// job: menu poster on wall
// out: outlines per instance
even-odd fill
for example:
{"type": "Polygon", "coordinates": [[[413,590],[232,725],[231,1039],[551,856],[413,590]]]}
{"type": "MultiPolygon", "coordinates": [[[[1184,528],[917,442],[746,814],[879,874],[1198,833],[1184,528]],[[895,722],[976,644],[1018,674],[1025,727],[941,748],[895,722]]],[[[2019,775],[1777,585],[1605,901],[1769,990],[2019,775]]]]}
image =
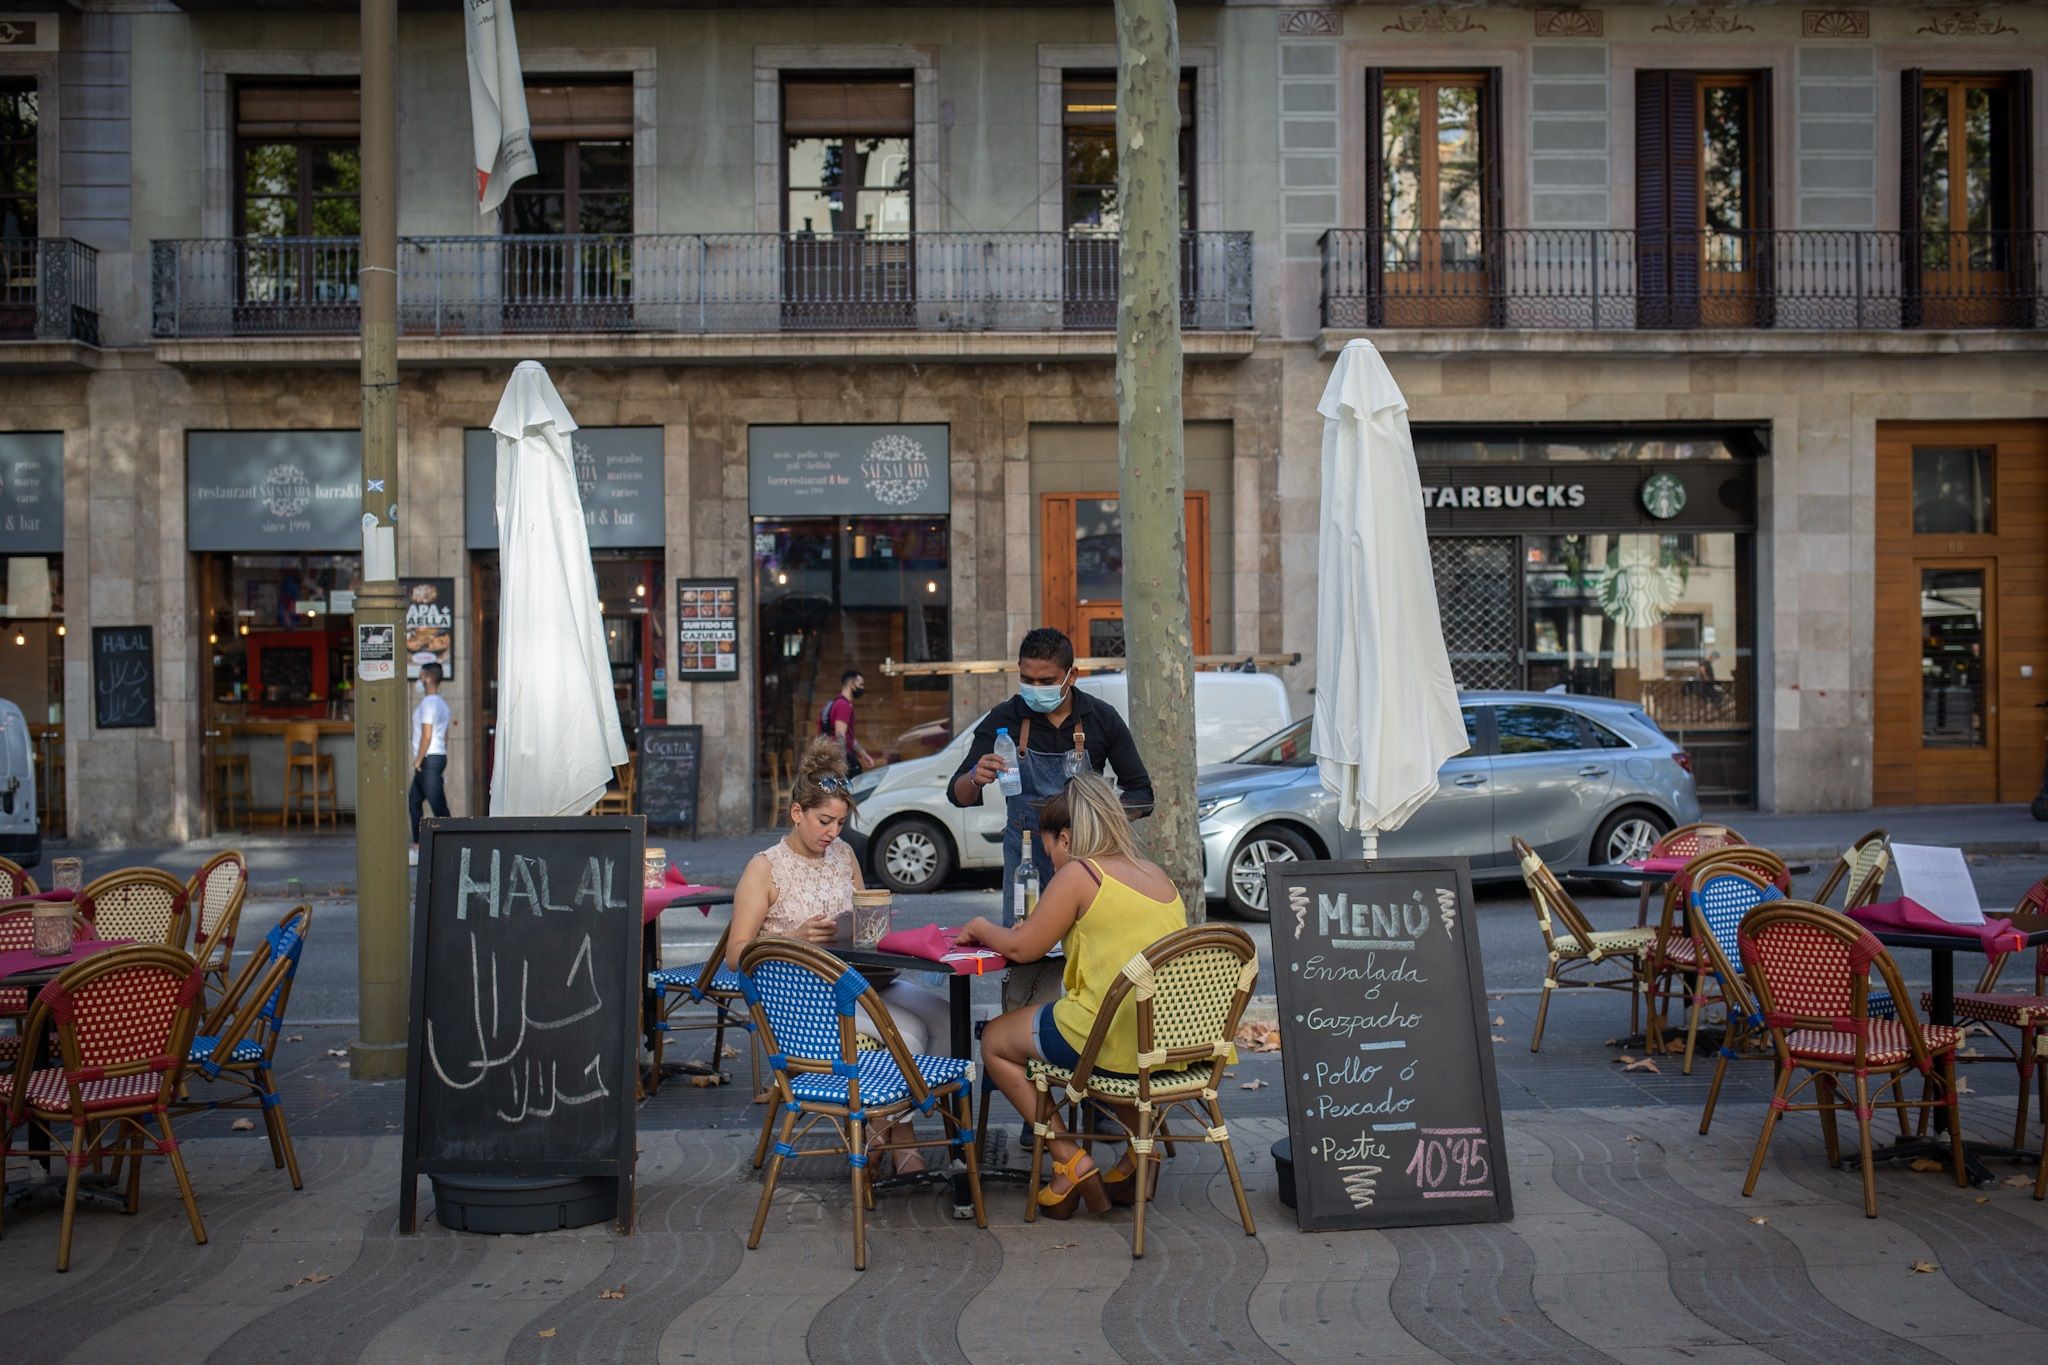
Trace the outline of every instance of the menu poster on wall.
{"type": "Polygon", "coordinates": [[[452,676],[452,644],[454,613],[454,583],[452,578],[409,578],[402,581],[406,612],[406,677],[416,680],[422,663],[436,662],[442,667],[444,680],[452,676]]]}
{"type": "Polygon", "coordinates": [[[683,681],[722,681],[738,679],[738,579],[677,579],[677,677],[683,681]]]}

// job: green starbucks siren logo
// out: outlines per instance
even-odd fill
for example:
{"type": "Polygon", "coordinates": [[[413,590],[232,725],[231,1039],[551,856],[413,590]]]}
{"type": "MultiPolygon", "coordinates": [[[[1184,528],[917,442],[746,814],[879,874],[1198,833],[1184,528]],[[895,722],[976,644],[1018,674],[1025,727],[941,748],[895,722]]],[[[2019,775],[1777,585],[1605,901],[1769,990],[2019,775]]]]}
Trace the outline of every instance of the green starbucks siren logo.
{"type": "Polygon", "coordinates": [[[1651,476],[1641,488],[1641,503],[1652,517],[1661,520],[1676,516],[1686,506],[1687,496],[1685,487],[1675,474],[1660,472],[1651,476]]]}

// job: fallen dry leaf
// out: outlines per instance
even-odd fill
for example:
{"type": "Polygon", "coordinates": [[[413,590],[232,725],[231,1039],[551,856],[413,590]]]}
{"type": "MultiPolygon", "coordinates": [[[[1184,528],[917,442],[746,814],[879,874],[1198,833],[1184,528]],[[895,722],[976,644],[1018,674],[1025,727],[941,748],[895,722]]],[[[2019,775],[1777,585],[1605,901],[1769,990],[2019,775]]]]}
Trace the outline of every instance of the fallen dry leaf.
{"type": "Polygon", "coordinates": [[[1757,1215],[1759,1216],[1752,1216],[1748,1219],[1752,1224],[1761,1226],[1768,1225],[1770,1219],[1766,1216],[1757,1215]]]}
{"type": "Polygon", "coordinates": [[[1491,1035],[1491,1041],[1495,1043],[1506,1043],[1510,1040],[1502,1035],[1491,1035]]]}
{"type": "Polygon", "coordinates": [[[1505,998],[1504,993],[1489,993],[1487,996],[1488,999],[1497,1001],[1505,998]]]}
{"type": "Polygon", "coordinates": [[[291,1043],[304,1041],[303,1035],[289,1035],[282,1039],[283,1042],[291,1043]]]}
{"type": "Polygon", "coordinates": [[[1973,1201],[1978,1204],[1987,1204],[1991,1202],[1989,1196],[1977,1196],[1973,1201]]]}
{"type": "Polygon", "coordinates": [[[2022,1188],[2030,1188],[2035,1182],[2033,1177],[2015,1175],[2004,1178],[2002,1184],[2009,1187],[2022,1188]]]}
{"type": "Polygon", "coordinates": [[[1262,1021],[1241,1024],[1232,1041],[1240,1047],[1262,1053],[1279,1052],[1281,1045],[1278,1024],[1262,1021]]]}
{"type": "Polygon", "coordinates": [[[1969,1083],[1968,1079],[1958,1079],[1956,1086],[1956,1092],[1959,1096],[1966,1095],[1971,1095],[1976,1093],[1969,1083]]]}
{"type": "Polygon", "coordinates": [[[327,1050],[327,1056],[338,1058],[345,1058],[349,1055],[346,1049],[337,1049],[331,1048],[327,1050]]]}
{"type": "Polygon", "coordinates": [[[692,1075],[688,1078],[691,1086],[697,1088],[709,1088],[719,1086],[720,1078],[714,1075],[692,1075]]]}
{"type": "Polygon", "coordinates": [[[1496,1014],[1491,1020],[1492,1024],[1497,1027],[1506,1025],[1506,1021],[1503,1015],[1496,1014]]]}
{"type": "Polygon", "coordinates": [[[721,1047],[721,1059],[736,1059],[742,1054],[734,1047],[728,1044],[721,1047]]]}
{"type": "Polygon", "coordinates": [[[1052,1244],[1052,1249],[1060,1250],[1073,1249],[1077,1247],[1079,1243],[1073,1242],[1061,1242],[1052,1244]]]}
{"type": "Polygon", "coordinates": [[[1916,1273],[1937,1273],[1939,1269],[1938,1264],[1928,1261],[1914,1261],[1910,1268],[1916,1273]]]}
{"type": "Polygon", "coordinates": [[[1618,1063],[1622,1064],[1626,1067],[1633,1067],[1637,1059],[1628,1054],[1619,1054],[1613,1060],[1618,1063]]]}
{"type": "Polygon", "coordinates": [[[623,1300],[626,1295],[626,1286],[622,1284],[614,1289],[601,1290],[599,1297],[602,1300],[623,1300]]]}
{"type": "Polygon", "coordinates": [[[1262,1079],[1255,1079],[1240,1083],[1239,1089],[1254,1090],[1267,1087],[1269,1083],[1262,1079]]]}
{"type": "Polygon", "coordinates": [[[543,1339],[550,1339],[556,1336],[556,1329],[551,1327],[537,1331],[536,1336],[543,1339]]]}
{"type": "Polygon", "coordinates": [[[1624,1071],[1646,1071],[1653,1074],[1662,1074],[1655,1061],[1648,1056],[1640,1060],[1630,1063],[1624,1067],[1624,1071]]]}
{"type": "Polygon", "coordinates": [[[315,1285],[327,1282],[333,1278],[330,1274],[322,1273],[311,1273],[293,1282],[294,1283],[286,1288],[295,1288],[301,1285],[315,1285]]]}
{"type": "Polygon", "coordinates": [[[1944,1169],[1944,1163],[1934,1159],[1922,1157],[1912,1160],[1909,1164],[1909,1168],[1916,1171],[1929,1172],[1937,1172],[1944,1169]]]}
{"type": "Polygon", "coordinates": [[[1620,1043],[1620,1039],[1617,1037],[1606,1040],[1605,1045],[1611,1047],[1616,1046],[1620,1043]]]}
{"type": "Polygon", "coordinates": [[[246,1118],[241,1118],[233,1121],[230,1125],[230,1131],[252,1131],[255,1126],[253,1120],[246,1118]]]}
{"type": "Polygon", "coordinates": [[[1625,1136],[1625,1141],[1632,1144],[1643,1142],[1643,1139],[1641,1135],[1631,1133],[1625,1136]]]}

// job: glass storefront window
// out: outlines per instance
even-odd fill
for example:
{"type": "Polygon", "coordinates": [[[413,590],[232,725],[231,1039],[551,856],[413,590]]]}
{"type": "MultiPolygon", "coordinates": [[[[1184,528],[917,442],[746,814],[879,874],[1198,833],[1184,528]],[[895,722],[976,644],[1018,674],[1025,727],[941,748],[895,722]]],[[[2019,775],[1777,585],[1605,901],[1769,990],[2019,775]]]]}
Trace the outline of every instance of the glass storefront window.
{"type": "Polygon", "coordinates": [[[230,555],[213,570],[214,594],[207,616],[213,705],[223,717],[258,720],[352,720],[353,610],[361,557],[352,554],[230,555]]]}
{"type": "Polygon", "coordinates": [[[1993,503],[1995,484],[1994,451],[1990,448],[1915,447],[1912,455],[1912,530],[1915,535],[1969,535],[1995,533],[1993,503]]]}
{"type": "Polygon", "coordinates": [[[1461,462],[1502,463],[1571,463],[1595,461],[1672,461],[1731,460],[1741,457],[1727,436],[1708,433],[1679,433],[1604,431],[1565,433],[1507,430],[1423,430],[1414,432],[1414,445],[1418,464],[1461,462]]]}
{"type": "Polygon", "coordinates": [[[1981,569],[1929,569],[1921,572],[1922,706],[1924,747],[1979,748],[1986,744],[1985,611],[1985,572],[1981,569]]]}
{"type": "Polygon", "coordinates": [[[0,556],[0,698],[18,704],[26,721],[34,753],[39,823],[44,836],[64,834],[63,685],[64,615],[60,556],[0,556]]]}
{"type": "Polygon", "coordinates": [[[863,670],[867,689],[856,710],[856,736],[877,763],[934,753],[951,741],[950,680],[944,677],[885,677],[880,668],[885,659],[914,662],[945,661],[951,651],[949,529],[944,519],[802,519],[754,521],[754,562],[759,674],[757,701],[766,817],[773,821],[773,787],[786,782],[798,754],[819,731],[819,719],[848,667],[863,670]]]}

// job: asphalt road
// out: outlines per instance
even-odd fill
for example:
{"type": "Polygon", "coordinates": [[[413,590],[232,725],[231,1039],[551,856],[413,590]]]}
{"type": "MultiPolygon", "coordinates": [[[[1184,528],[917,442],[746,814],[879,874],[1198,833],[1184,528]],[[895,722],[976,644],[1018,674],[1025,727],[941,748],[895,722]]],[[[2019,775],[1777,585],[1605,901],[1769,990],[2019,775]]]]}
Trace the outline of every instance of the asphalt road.
{"type": "MultiPolygon", "coordinates": [[[[356,1016],[356,906],[352,897],[315,898],[312,930],[290,1010],[299,1023],[352,1023],[356,1016]]],[[[1486,984],[1490,992],[1520,993],[1534,990],[1540,983],[1545,954],[1526,893],[1518,882],[1479,887],[1476,894],[1486,984]]],[[[978,915],[996,916],[1000,894],[991,887],[969,887],[926,895],[897,897],[894,910],[899,928],[930,922],[955,927],[978,915]]],[[[2048,872],[2048,855],[1972,858],[1972,868],[1982,903],[1991,911],[2010,907],[2027,888],[2048,872]]],[[[727,912],[720,908],[707,916],[689,908],[669,911],[662,921],[663,960],[671,965],[703,961],[722,930],[727,912]]],[[[1582,886],[1580,902],[1597,928],[1619,928],[1635,923],[1636,898],[1595,896],[1582,886]]],[[[246,949],[288,906],[284,899],[254,899],[245,910],[242,937],[246,949]]],[[[1897,959],[1909,985],[1917,989],[1928,984],[1929,954],[1902,950],[1897,959]]],[[[1266,926],[1245,924],[1261,950],[1260,994],[1272,992],[1266,926]]],[[[1816,889],[1822,870],[1818,868],[1794,887],[1802,893],[1816,889]]],[[[1958,958],[1959,986],[1967,984],[1971,965],[1958,958]]],[[[1897,894],[1895,879],[1886,894],[1897,894]]]]}

